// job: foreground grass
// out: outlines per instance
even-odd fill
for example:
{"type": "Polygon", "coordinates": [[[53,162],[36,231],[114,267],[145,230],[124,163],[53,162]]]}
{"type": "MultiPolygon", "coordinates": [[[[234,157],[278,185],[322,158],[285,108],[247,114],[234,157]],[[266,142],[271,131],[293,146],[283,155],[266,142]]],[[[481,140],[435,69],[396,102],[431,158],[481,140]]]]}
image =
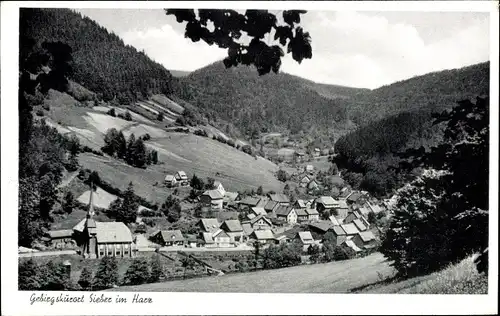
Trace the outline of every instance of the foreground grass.
{"type": "Polygon", "coordinates": [[[473,262],[475,256],[471,256],[456,264],[450,265],[442,271],[436,272],[429,275],[409,279],[384,285],[380,284],[365,288],[362,292],[369,293],[388,293],[411,294],[488,294],[488,280],[487,276],[478,273],[473,262]]]}
{"type": "Polygon", "coordinates": [[[306,265],[273,270],[264,270],[253,272],[231,274],[218,277],[209,277],[194,279],[173,281],[135,286],[125,286],[110,291],[156,291],[179,292],[228,292],[251,293],[350,293],[352,288],[376,282],[394,275],[394,270],[380,253],[376,253],[366,257],[323,264],[306,265]]]}

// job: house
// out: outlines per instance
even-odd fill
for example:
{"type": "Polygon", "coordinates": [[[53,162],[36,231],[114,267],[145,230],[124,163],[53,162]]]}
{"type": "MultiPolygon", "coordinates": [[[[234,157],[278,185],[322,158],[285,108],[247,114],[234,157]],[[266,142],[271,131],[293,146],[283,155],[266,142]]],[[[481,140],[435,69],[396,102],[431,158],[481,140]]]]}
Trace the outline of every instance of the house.
{"type": "Polygon", "coordinates": [[[345,246],[350,248],[354,250],[355,252],[359,252],[363,250],[357,246],[352,240],[352,237],[349,237],[349,239],[346,239],[341,245],[341,246],[345,246]]]}
{"type": "Polygon", "coordinates": [[[271,244],[275,243],[275,239],[273,234],[271,230],[270,229],[267,229],[263,230],[254,230],[250,236],[250,238],[255,240],[262,244],[271,244]]]}
{"type": "Polygon", "coordinates": [[[349,208],[347,202],[344,200],[339,200],[338,199],[337,204],[334,208],[334,209],[336,212],[336,217],[342,219],[346,218],[347,214],[348,216],[349,208]]]}
{"type": "Polygon", "coordinates": [[[301,199],[297,199],[293,205],[296,208],[306,208],[308,206],[307,201],[301,199]]]}
{"type": "Polygon", "coordinates": [[[290,199],[287,195],[283,194],[268,194],[269,199],[272,201],[279,203],[280,205],[287,206],[290,204],[290,199]]]}
{"type": "Polygon", "coordinates": [[[342,224],[343,222],[335,217],[336,216],[332,215],[329,218],[329,219],[332,223],[333,225],[337,226],[342,224]]]}
{"type": "Polygon", "coordinates": [[[225,248],[234,247],[234,240],[232,243],[230,235],[221,229],[218,230],[212,234],[212,237],[214,241],[215,246],[219,248],[225,248]]]}
{"type": "Polygon", "coordinates": [[[93,190],[90,190],[89,207],[86,218],[73,227],[73,230],[77,243],[81,248],[81,253],[84,258],[98,258],[106,256],[123,257],[132,257],[134,254],[132,233],[128,227],[123,222],[98,222],[93,219],[95,212],[93,202],[93,190]]]}
{"type": "Polygon", "coordinates": [[[306,165],[304,171],[305,169],[305,172],[311,175],[311,173],[312,175],[314,171],[314,167],[313,166],[309,164],[310,165],[306,165]]]}
{"type": "Polygon", "coordinates": [[[373,248],[377,243],[377,241],[375,235],[370,231],[363,231],[365,232],[360,232],[353,237],[352,240],[356,245],[358,247],[362,249],[366,249],[373,248]]]}
{"type": "Polygon", "coordinates": [[[62,249],[75,244],[73,237],[73,230],[52,230],[47,232],[47,236],[51,246],[58,249],[62,249]]]}
{"type": "Polygon", "coordinates": [[[347,203],[350,204],[360,204],[364,203],[365,199],[363,194],[361,192],[353,191],[346,199],[347,203]]]}
{"type": "Polygon", "coordinates": [[[362,214],[364,216],[368,216],[368,215],[371,211],[371,210],[367,205],[363,205],[357,208],[358,212],[362,214]]]}
{"type": "Polygon", "coordinates": [[[319,214],[317,210],[313,208],[309,208],[309,207],[304,210],[307,212],[308,216],[308,220],[311,221],[318,221],[319,219],[319,214]]]}
{"type": "Polygon", "coordinates": [[[275,213],[277,219],[281,219],[285,220],[288,224],[293,224],[297,223],[297,214],[295,210],[292,206],[288,206],[280,205],[276,211],[275,213]]]}
{"type": "Polygon", "coordinates": [[[319,148],[315,148],[313,151],[313,157],[319,157],[321,152],[319,148]]]}
{"type": "Polygon", "coordinates": [[[223,184],[219,181],[215,181],[214,183],[214,187],[216,191],[217,189],[222,195],[223,196],[225,195],[226,191],[222,185],[223,184]]]}
{"type": "Polygon", "coordinates": [[[330,230],[333,225],[330,221],[316,221],[318,222],[313,222],[308,224],[309,229],[313,235],[314,238],[320,240],[318,239],[323,239],[323,236],[330,230]]]}
{"type": "Polygon", "coordinates": [[[223,198],[223,206],[226,206],[237,201],[239,195],[238,192],[233,192],[225,191],[223,198]]]}
{"type": "Polygon", "coordinates": [[[299,185],[301,187],[307,187],[307,186],[311,180],[311,178],[306,175],[304,175],[304,176],[300,178],[299,185]]]}
{"type": "Polygon", "coordinates": [[[186,173],[183,171],[179,171],[175,174],[175,178],[178,183],[182,186],[187,186],[189,184],[189,180],[186,173]]]}
{"type": "Polygon", "coordinates": [[[151,238],[152,241],[159,244],[163,246],[183,246],[185,242],[185,239],[180,230],[170,230],[168,231],[160,231],[155,234],[151,238]]]}
{"type": "Polygon", "coordinates": [[[169,174],[165,176],[164,182],[165,186],[169,187],[173,187],[177,185],[177,181],[174,175],[171,175],[169,174]]]}
{"type": "Polygon", "coordinates": [[[307,246],[315,243],[315,241],[310,231],[301,231],[296,234],[296,240],[300,241],[302,245],[307,246]]]}
{"type": "Polygon", "coordinates": [[[316,210],[321,213],[325,211],[326,210],[333,210],[333,209],[338,207],[339,205],[337,201],[331,197],[329,196],[324,196],[320,197],[315,200],[316,210]]]}
{"type": "Polygon", "coordinates": [[[376,204],[373,204],[367,201],[367,204],[371,211],[375,213],[376,214],[377,214],[384,210],[382,207],[376,204]]]}
{"type": "Polygon", "coordinates": [[[275,201],[270,200],[265,204],[264,209],[268,214],[271,213],[275,212],[275,210],[279,207],[279,203],[275,201]]]}
{"type": "Polygon", "coordinates": [[[277,234],[275,232],[275,235],[276,239],[280,239],[278,240],[280,243],[285,242],[289,242],[294,239],[299,232],[303,231],[303,229],[299,226],[293,226],[295,227],[286,230],[282,232],[277,234]]]}
{"type": "Polygon", "coordinates": [[[349,224],[343,224],[339,226],[345,231],[347,236],[353,236],[358,234],[359,232],[359,231],[355,224],[351,223],[347,223],[349,224]]]}
{"type": "Polygon", "coordinates": [[[244,224],[249,224],[251,230],[261,230],[270,229],[272,228],[272,224],[270,220],[266,217],[263,215],[259,215],[247,221],[241,223],[244,224]]]}
{"type": "Polygon", "coordinates": [[[200,197],[200,202],[205,206],[210,206],[211,208],[218,209],[222,209],[223,207],[223,199],[224,195],[218,190],[216,189],[212,189],[214,190],[208,190],[203,193],[200,197]]]}
{"type": "Polygon", "coordinates": [[[267,214],[266,210],[262,207],[253,207],[249,209],[251,210],[251,211],[255,216],[262,215],[266,216],[267,214]]]}
{"type": "Polygon", "coordinates": [[[313,179],[313,180],[310,181],[307,185],[307,189],[310,191],[314,191],[319,189],[319,185],[317,181],[313,179]]]}
{"type": "Polygon", "coordinates": [[[198,226],[199,226],[202,232],[212,233],[218,230],[220,226],[220,225],[219,221],[215,218],[203,218],[198,222],[198,226]]]}
{"type": "Polygon", "coordinates": [[[296,161],[299,162],[303,162],[305,157],[305,152],[303,151],[296,151],[295,153],[296,157],[296,161]]]}
{"type": "Polygon", "coordinates": [[[328,231],[332,232],[333,236],[334,236],[335,244],[336,245],[338,246],[342,244],[347,238],[348,237],[346,231],[339,225],[335,226],[334,226],[328,231]]]}
{"type": "Polygon", "coordinates": [[[350,211],[347,217],[345,218],[343,222],[347,224],[352,222],[355,220],[359,220],[362,224],[368,228],[370,227],[370,223],[367,220],[358,210],[355,210],[351,212],[350,211]]]}
{"type": "Polygon", "coordinates": [[[354,221],[353,219],[353,223],[357,228],[360,232],[365,231],[369,228],[359,219],[355,219],[354,221]]]}
{"type": "Polygon", "coordinates": [[[244,198],[238,202],[240,209],[244,209],[258,206],[261,199],[262,198],[250,197],[246,197],[244,198]]]}
{"type": "Polygon", "coordinates": [[[241,224],[239,220],[235,220],[233,219],[231,220],[227,220],[223,222],[220,228],[227,233],[230,238],[231,243],[239,243],[244,241],[245,237],[245,233],[241,224]]]}
{"type": "Polygon", "coordinates": [[[197,237],[197,235],[193,234],[186,234],[185,237],[185,243],[188,247],[193,248],[197,248],[200,243],[197,237]]]}
{"type": "Polygon", "coordinates": [[[297,208],[299,209],[295,209],[297,216],[297,222],[302,223],[300,222],[305,222],[309,220],[309,216],[306,210],[306,208],[297,208]]]}

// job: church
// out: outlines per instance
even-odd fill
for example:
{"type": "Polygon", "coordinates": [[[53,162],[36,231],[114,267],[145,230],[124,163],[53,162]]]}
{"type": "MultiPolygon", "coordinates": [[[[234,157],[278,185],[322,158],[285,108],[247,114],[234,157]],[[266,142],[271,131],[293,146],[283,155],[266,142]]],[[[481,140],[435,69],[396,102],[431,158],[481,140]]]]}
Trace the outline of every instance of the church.
{"type": "Polygon", "coordinates": [[[95,212],[93,202],[93,191],[91,187],[90,194],[87,216],[75,226],[73,228],[75,239],[80,248],[83,257],[92,259],[99,258],[106,256],[121,257],[133,257],[135,250],[131,231],[123,222],[99,222],[94,219],[95,212]]]}

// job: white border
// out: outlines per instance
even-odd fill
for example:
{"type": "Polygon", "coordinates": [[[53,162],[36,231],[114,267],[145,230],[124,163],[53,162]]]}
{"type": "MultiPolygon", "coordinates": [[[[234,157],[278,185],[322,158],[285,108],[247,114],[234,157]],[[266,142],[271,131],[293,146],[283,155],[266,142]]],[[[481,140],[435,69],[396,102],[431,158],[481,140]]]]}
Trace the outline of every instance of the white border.
{"type": "MultiPolygon", "coordinates": [[[[89,314],[114,315],[147,314],[196,314],[200,315],[215,314],[221,315],[238,314],[368,314],[479,314],[497,313],[498,273],[498,138],[498,89],[499,83],[498,74],[499,64],[498,29],[499,21],[497,1],[436,1],[338,2],[256,2],[77,2],[33,2],[1,2],[1,9],[1,105],[1,140],[3,144],[1,154],[2,170],[1,174],[2,252],[2,315],[66,315],[89,314]],[[260,8],[265,7],[270,9],[303,8],[310,10],[404,11],[421,11],[490,12],[491,87],[490,92],[491,123],[490,183],[490,272],[489,295],[367,295],[301,294],[179,293],[142,293],[154,299],[155,304],[145,306],[128,304],[123,306],[115,305],[67,304],[30,306],[29,299],[31,292],[17,292],[17,202],[18,154],[17,115],[18,31],[19,7],[115,8],[183,8],[187,7],[206,8],[260,8]]],[[[132,293],[122,293],[121,296],[132,297],[132,293]]]]}

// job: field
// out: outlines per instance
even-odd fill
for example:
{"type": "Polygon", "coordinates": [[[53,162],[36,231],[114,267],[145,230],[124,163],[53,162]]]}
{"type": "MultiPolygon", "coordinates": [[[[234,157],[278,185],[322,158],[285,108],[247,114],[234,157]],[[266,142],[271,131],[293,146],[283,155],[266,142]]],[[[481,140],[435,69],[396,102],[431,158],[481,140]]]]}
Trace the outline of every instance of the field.
{"type": "MultiPolygon", "coordinates": [[[[50,105],[50,110],[47,114],[51,125],[64,133],[73,133],[78,136],[82,144],[98,150],[104,145],[103,138],[105,132],[110,128],[115,128],[122,131],[127,138],[133,132],[137,137],[149,133],[152,139],[145,144],[150,148],[158,151],[160,164],[149,167],[145,170],[131,167],[120,161],[107,157],[101,157],[85,153],[80,155],[79,161],[83,168],[98,171],[101,177],[112,185],[124,190],[130,182],[134,183],[136,193],[153,202],[163,202],[172,191],[154,184],[162,183],[166,174],[182,170],[186,171],[189,177],[195,174],[203,178],[210,177],[221,181],[227,190],[234,191],[255,189],[262,185],[265,190],[282,191],[283,185],[273,176],[278,167],[269,161],[260,157],[256,159],[234,148],[211,139],[190,134],[170,132],[139,114],[132,113],[133,121],[127,121],[117,117],[113,117],[104,113],[109,107],[102,105],[94,108],[80,106],[78,102],[69,95],[51,90],[46,104],[50,105]]],[[[161,104],[176,113],[182,112],[183,107],[159,98],[161,104]]],[[[212,127],[208,127],[212,132],[216,130],[212,127]]]]}
{"type": "Polygon", "coordinates": [[[184,292],[227,292],[250,293],[368,293],[427,294],[487,294],[487,277],[478,274],[472,262],[474,258],[470,257],[442,271],[425,276],[401,281],[391,281],[395,275],[395,271],[380,253],[376,253],[366,257],[324,264],[306,265],[281,269],[232,274],[215,277],[171,281],[160,283],[121,287],[109,291],[155,291],[184,292]]]}
{"type": "MultiPolygon", "coordinates": [[[[99,208],[101,208],[108,209],[110,204],[118,197],[105,191],[98,187],[96,191],[94,192],[93,197],[93,205],[99,208]]],[[[81,203],[88,205],[89,201],[90,194],[90,190],[86,190],[83,194],[79,196],[77,200],[81,203]]]]}
{"type": "Polygon", "coordinates": [[[118,291],[159,291],[182,292],[229,292],[252,293],[350,293],[353,288],[380,281],[379,274],[384,278],[392,276],[395,272],[384,259],[381,254],[374,254],[367,257],[345,261],[323,264],[307,265],[281,269],[242,273],[196,279],[173,281],[135,286],[127,286],[114,289],[118,291]]]}

